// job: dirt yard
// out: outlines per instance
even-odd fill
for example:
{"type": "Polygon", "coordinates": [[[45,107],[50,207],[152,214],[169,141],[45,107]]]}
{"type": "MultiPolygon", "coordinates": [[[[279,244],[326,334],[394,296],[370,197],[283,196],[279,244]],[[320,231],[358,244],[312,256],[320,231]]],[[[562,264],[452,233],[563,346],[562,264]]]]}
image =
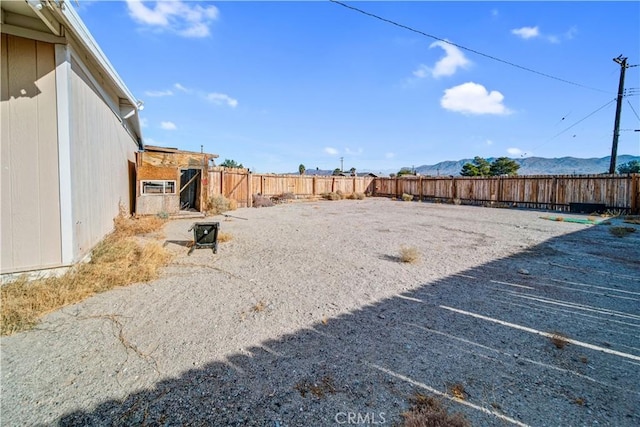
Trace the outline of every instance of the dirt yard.
{"type": "MultiPolygon", "coordinates": [[[[638,231],[621,238],[611,235],[609,226],[544,220],[539,217],[555,213],[372,199],[354,200],[294,203],[228,212],[235,217],[213,217],[233,239],[221,244],[216,256],[208,249],[198,249],[187,257],[191,220],[173,220],[164,227],[167,246],[177,256],[158,281],[113,290],[48,315],[36,329],[1,339],[1,425],[194,425],[278,427],[364,424],[398,426],[415,392],[438,397],[451,412],[461,412],[474,425],[589,425],[640,426],[640,225],[629,225],[638,231]],[[401,263],[400,247],[415,247],[422,257],[415,263],[401,263]]],[[[587,218],[579,215],[561,215],[566,218],[587,218]]]]}

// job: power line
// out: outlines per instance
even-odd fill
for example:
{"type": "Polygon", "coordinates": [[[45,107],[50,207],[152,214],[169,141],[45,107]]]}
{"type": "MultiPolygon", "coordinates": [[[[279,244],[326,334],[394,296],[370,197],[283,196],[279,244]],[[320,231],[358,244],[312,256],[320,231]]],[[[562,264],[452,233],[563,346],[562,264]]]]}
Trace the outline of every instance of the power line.
{"type": "Polygon", "coordinates": [[[616,101],[616,98],[609,101],[605,104],[595,110],[576,122],[566,128],[553,136],[538,146],[533,148],[532,151],[534,151],[556,138],[574,127],[595,114],[609,105],[616,101]]]}
{"type": "Polygon", "coordinates": [[[627,101],[628,103],[633,112],[640,122],[640,117],[628,99],[627,101]]]}
{"type": "Polygon", "coordinates": [[[331,2],[373,18],[430,38],[443,42],[461,49],[513,67],[542,76],[548,78],[572,85],[599,92],[606,93],[611,93],[611,91],[607,91],[595,88],[561,78],[545,73],[501,59],[492,55],[486,54],[477,50],[460,45],[439,37],[424,32],[388,19],[382,17],[355,7],[348,5],[337,0],[328,0],[331,2]]]}

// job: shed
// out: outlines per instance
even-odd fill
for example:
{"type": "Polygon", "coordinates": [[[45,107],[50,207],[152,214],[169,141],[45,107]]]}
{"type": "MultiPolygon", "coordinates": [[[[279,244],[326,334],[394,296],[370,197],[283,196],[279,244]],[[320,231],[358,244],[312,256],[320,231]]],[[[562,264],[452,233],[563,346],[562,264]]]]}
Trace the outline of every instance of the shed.
{"type": "Polygon", "coordinates": [[[208,171],[214,160],[219,155],[186,151],[170,148],[146,145],[144,151],[137,153],[137,182],[136,213],[140,215],[155,215],[160,214],[175,215],[186,212],[202,212],[206,210],[208,195],[208,171]]]}
{"type": "Polygon", "coordinates": [[[141,148],[142,140],[138,112],[142,106],[126,86],[68,1],[30,0],[0,2],[1,60],[1,230],[0,271],[1,275],[65,268],[83,259],[104,236],[113,230],[113,221],[121,207],[132,213],[135,202],[135,153],[141,148]]]}

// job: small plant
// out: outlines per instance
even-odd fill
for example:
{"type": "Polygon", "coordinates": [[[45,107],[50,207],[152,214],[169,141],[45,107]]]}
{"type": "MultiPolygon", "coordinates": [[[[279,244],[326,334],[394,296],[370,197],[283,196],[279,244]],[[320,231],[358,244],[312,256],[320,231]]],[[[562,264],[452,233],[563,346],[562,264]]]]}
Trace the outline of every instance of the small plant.
{"type": "Polygon", "coordinates": [[[323,194],[323,196],[325,199],[334,201],[336,200],[340,200],[341,198],[339,194],[335,192],[330,192],[332,193],[327,193],[323,194]]]}
{"type": "Polygon", "coordinates": [[[557,349],[563,349],[569,342],[568,343],[568,338],[564,335],[558,332],[553,332],[550,338],[550,340],[554,345],[557,349]]]}
{"type": "Polygon", "coordinates": [[[234,238],[233,237],[230,233],[223,232],[219,232],[217,237],[217,241],[222,243],[230,241],[234,238]]]}
{"type": "Polygon", "coordinates": [[[402,198],[403,201],[412,201],[414,197],[413,195],[405,193],[403,193],[401,198],[402,198]]]}
{"type": "Polygon", "coordinates": [[[408,247],[403,245],[400,249],[400,253],[399,260],[404,263],[413,263],[417,262],[420,258],[420,254],[418,249],[414,246],[408,247]]]}
{"type": "Polygon", "coordinates": [[[611,227],[609,228],[609,232],[613,235],[620,238],[624,237],[636,231],[634,227],[616,226],[615,227],[611,227]]]}
{"type": "Polygon", "coordinates": [[[407,427],[438,427],[442,426],[453,427],[470,427],[471,425],[461,414],[457,413],[453,414],[449,414],[447,410],[440,401],[431,396],[425,396],[420,393],[416,393],[410,400],[411,406],[409,410],[402,414],[403,420],[402,426],[407,427]]]}
{"type": "Polygon", "coordinates": [[[263,312],[266,307],[266,303],[262,300],[261,300],[255,304],[252,308],[252,311],[255,312],[263,312]]]}
{"type": "Polygon", "coordinates": [[[465,395],[466,393],[462,384],[458,383],[450,387],[450,391],[452,395],[458,399],[463,400],[465,399],[465,395]]]}
{"type": "Polygon", "coordinates": [[[294,388],[300,393],[303,398],[309,393],[313,394],[316,398],[321,398],[325,396],[325,394],[330,393],[332,394],[336,392],[334,381],[330,376],[325,376],[318,382],[311,382],[307,380],[303,380],[295,384],[294,388]]]}
{"type": "Polygon", "coordinates": [[[365,193],[357,192],[355,193],[354,194],[356,199],[359,200],[364,200],[366,198],[366,194],[365,193]]]}

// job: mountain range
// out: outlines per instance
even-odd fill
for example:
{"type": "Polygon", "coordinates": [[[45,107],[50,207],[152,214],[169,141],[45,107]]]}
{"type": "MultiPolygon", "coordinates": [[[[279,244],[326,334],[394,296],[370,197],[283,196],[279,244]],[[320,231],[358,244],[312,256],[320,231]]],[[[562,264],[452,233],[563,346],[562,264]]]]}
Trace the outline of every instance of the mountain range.
{"type": "MultiPolygon", "coordinates": [[[[552,158],[532,157],[511,159],[521,165],[517,175],[562,175],[585,174],[598,174],[607,173],[609,169],[611,156],[600,158],[578,158],[572,157],[552,158]]],[[[465,163],[470,163],[474,159],[464,159],[456,161],[446,161],[431,165],[423,165],[415,168],[417,172],[424,176],[451,175],[455,176],[459,175],[462,168],[465,163]]],[[[640,161],[640,156],[624,155],[618,155],[616,165],[618,166],[633,160],[640,161]]],[[[492,162],[495,158],[488,158],[488,162],[492,162]]]]}

